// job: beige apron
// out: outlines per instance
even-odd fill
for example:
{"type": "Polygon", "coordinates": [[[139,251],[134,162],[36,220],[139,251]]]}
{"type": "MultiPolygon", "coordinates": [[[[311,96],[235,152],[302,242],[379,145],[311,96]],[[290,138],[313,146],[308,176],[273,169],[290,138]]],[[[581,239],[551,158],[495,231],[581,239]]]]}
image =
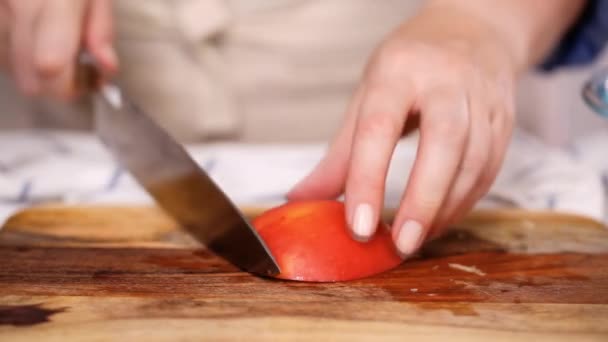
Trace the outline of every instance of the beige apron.
{"type": "Polygon", "coordinates": [[[121,81],[132,97],[175,134],[185,139],[227,138],[248,141],[280,141],[327,140],[338,126],[352,91],[370,53],[386,34],[412,14],[419,1],[387,0],[380,1],[358,0],[184,0],[178,1],[149,0],[145,1],[117,1],[118,47],[122,65],[121,81]]]}

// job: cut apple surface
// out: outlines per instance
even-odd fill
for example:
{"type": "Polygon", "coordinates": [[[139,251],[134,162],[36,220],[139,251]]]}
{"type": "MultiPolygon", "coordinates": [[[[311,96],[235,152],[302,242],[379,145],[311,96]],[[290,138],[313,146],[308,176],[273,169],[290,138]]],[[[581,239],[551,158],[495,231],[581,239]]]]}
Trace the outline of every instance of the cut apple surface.
{"type": "Polygon", "coordinates": [[[345,214],[344,203],[337,201],[325,200],[327,201],[300,201],[290,202],[267,211],[256,218],[253,223],[260,236],[265,242],[279,265],[281,272],[277,277],[292,280],[318,282],[329,282],[353,280],[378,274],[393,268],[403,261],[396,251],[389,232],[385,223],[380,223],[373,238],[367,242],[359,242],[353,239],[348,229],[345,214]]]}

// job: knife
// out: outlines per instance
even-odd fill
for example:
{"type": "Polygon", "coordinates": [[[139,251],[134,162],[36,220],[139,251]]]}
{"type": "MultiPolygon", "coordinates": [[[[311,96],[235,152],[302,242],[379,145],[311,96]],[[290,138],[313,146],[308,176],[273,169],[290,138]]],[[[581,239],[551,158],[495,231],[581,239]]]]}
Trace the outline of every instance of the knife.
{"type": "Polygon", "coordinates": [[[272,276],[278,274],[280,270],[274,258],[263,241],[234,204],[211,178],[189,155],[183,146],[176,141],[151,118],[126,97],[117,84],[107,81],[102,83],[100,75],[92,60],[83,55],[77,69],[76,76],[77,87],[86,91],[92,95],[95,129],[98,136],[119,164],[128,171],[164,211],[172,217],[188,232],[211,251],[244,271],[263,276],[272,276]]]}

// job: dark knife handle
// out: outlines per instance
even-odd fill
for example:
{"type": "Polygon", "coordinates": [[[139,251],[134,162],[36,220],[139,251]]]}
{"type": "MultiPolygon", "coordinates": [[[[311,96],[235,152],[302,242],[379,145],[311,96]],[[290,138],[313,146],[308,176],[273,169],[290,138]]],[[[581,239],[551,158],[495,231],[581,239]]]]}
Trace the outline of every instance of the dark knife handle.
{"type": "Polygon", "coordinates": [[[75,73],[75,85],[77,93],[83,93],[88,94],[97,91],[103,83],[103,76],[97,64],[90,54],[85,52],[79,56],[75,73]]]}

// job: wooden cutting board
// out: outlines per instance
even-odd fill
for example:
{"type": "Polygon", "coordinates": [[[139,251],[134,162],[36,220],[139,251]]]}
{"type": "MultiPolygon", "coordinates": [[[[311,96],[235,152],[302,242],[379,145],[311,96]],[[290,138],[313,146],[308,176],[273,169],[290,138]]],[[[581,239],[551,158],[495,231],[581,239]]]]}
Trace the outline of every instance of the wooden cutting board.
{"type": "Polygon", "coordinates": [[[490,340],[495,341],[608,341],[608,230],[597,222],[576,216],[516,211],[474,212],[446,236],[425,246],[420,255],[389,272],[363,280],[340,283],[303,283],[258,278],[241,272],[203,249],[157,209],[144,207],[40,207],[24,211],[10,218],[0,232],[0,341],[45,341],[122,340],[128,341],[225,340],[266,341],[270,340],[337,341],[379,340],[454,341],[490,340]]]}

